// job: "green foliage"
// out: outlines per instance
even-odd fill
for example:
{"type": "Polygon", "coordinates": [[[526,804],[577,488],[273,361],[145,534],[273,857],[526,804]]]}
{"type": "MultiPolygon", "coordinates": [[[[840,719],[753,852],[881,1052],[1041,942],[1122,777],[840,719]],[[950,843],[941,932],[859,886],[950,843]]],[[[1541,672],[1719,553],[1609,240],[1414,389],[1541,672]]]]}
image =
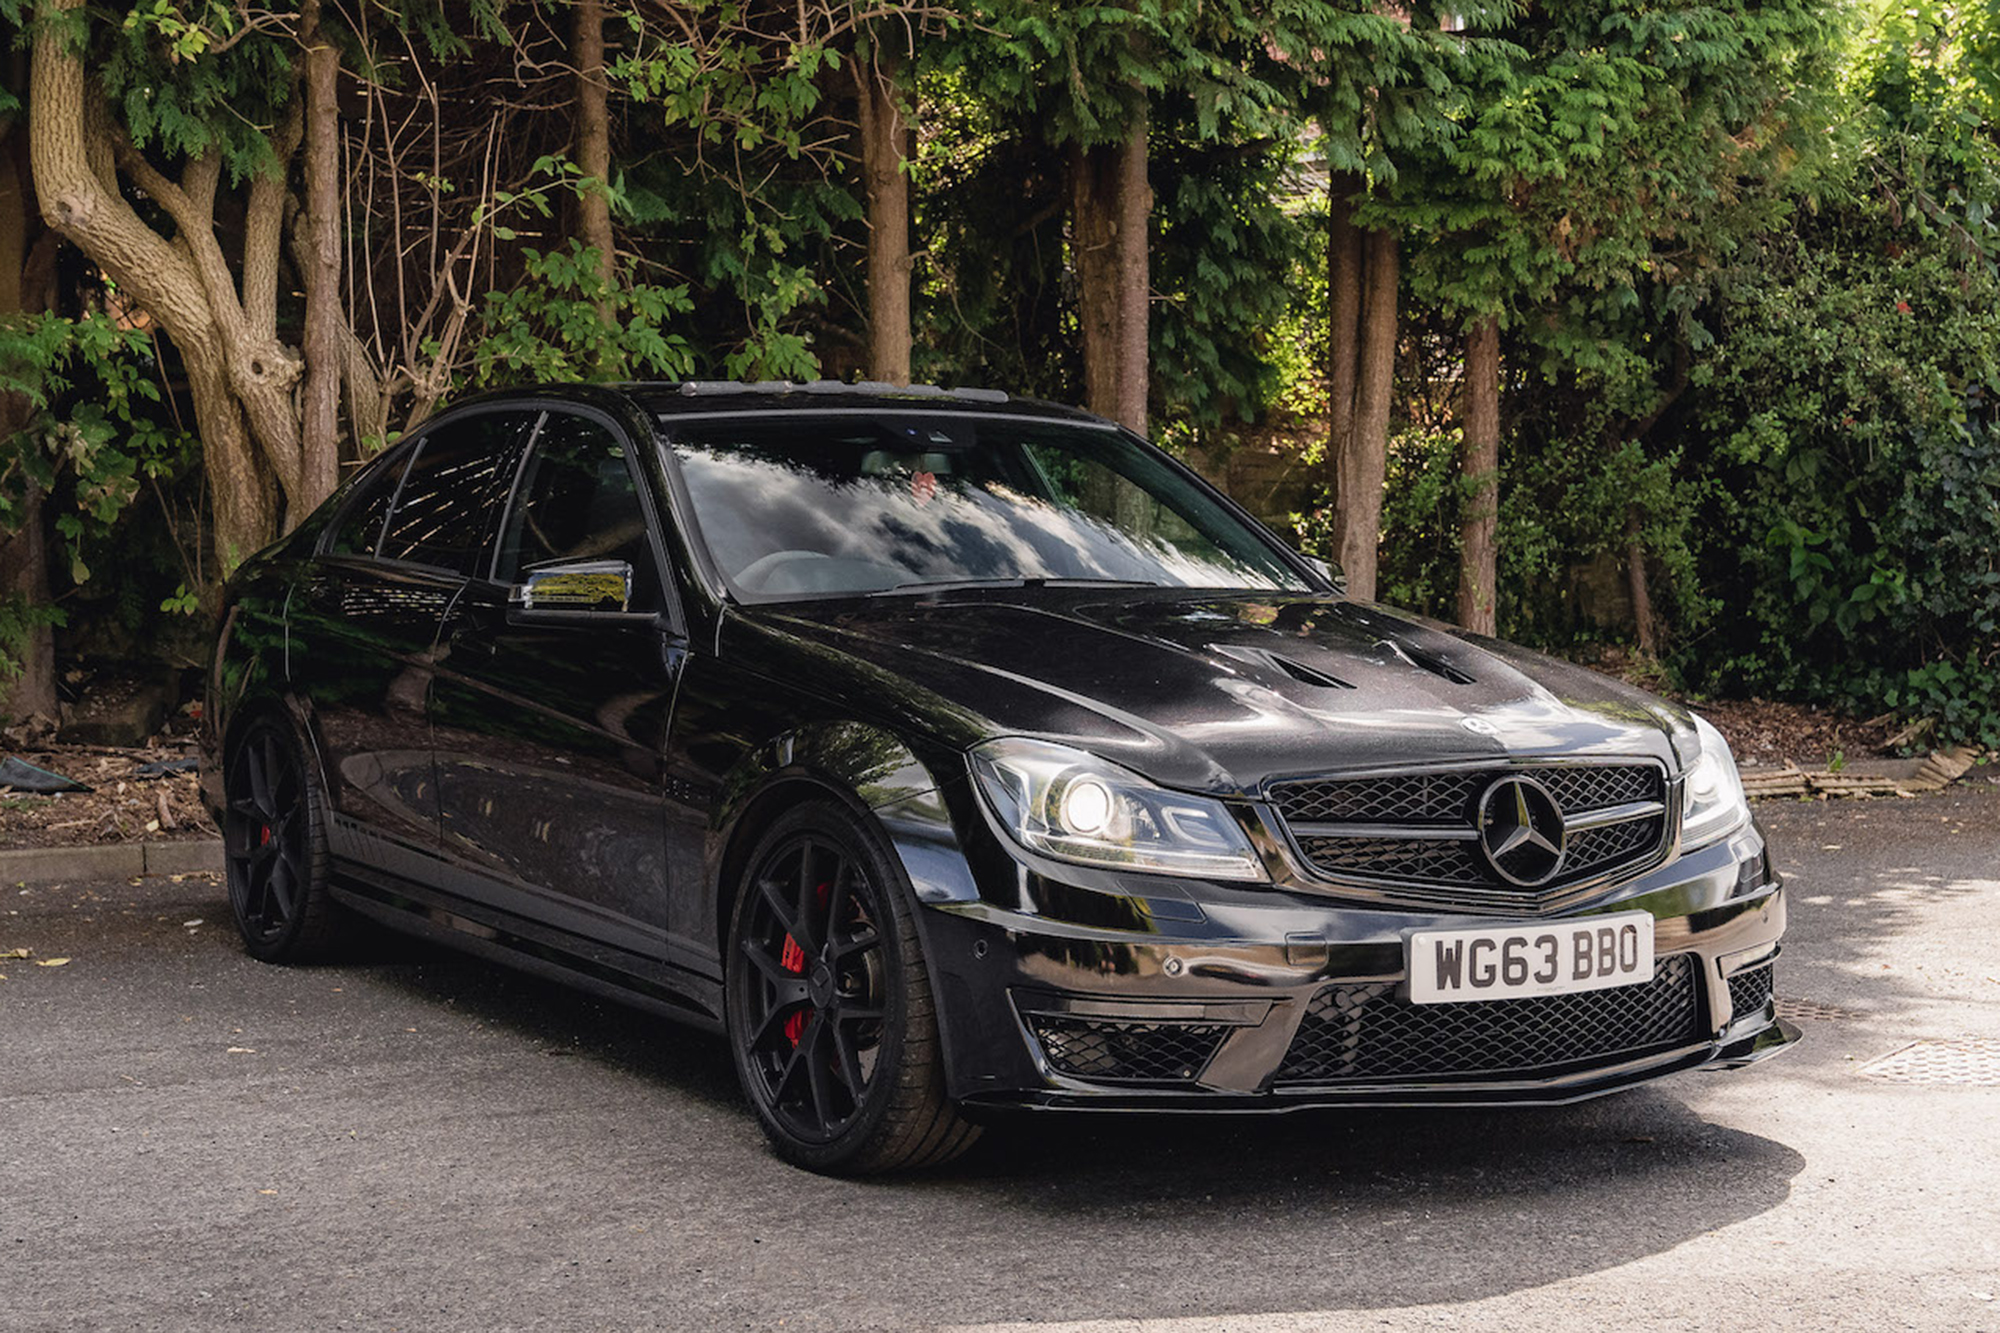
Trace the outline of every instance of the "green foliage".
{"type": "Polygon", "coordinates": [[[1553,300],[1589,301],[1586,321],[1613,317],[1637,304],[1644,286],[1693,283],[1741,237],[1782,225],[1808,164],[1820,157],[1827,109],[1819,101],[1833,53],[1835,11],[1800,0],[1780,4],[1648,3],[1590,0],[1480,15],[1464,57],[1452,71],[1457,94],[1446,107],[1455,131],[1419,144],[1397,189],[1378,213],[1425,238],[1411,267],[1417,299],[1466,315],[1529,319],[1553,300]]]}
{"type": "Polygon", "coordinates": [[[1708,688],[1760,690],[1819,698],[1873,712],[1885,706],[1934,721],[1936,738],[2000,743],[2000,408],[2000,270],[1995,270],[1994,163],[2000,160],[1992,98],[1993,18],[1968,15],[1963,29],[1940,24],[1941,7],[1917,5],[1891,15],[1859,48],[1854,84],[1862,101],[1849,133],[1843,174],[1829,182],[1816,217],[1754,239],[1718,281],[1714,350],[1694,372],[1695,428],[1711,443],[1710,465],[1723,501],[1698,535],[1705,575],[1744,613],[1719,620],[1707,639],[1689,645],[1682,669],[1708,688]]]}
{"type": "Polygon", "coordinates": [[[609,281],[599,272],[597,252],[572,239],[565,248],[546,254],[530,249],[523,252],[527,279],[508,292],[487,292],[471,354],[470,385],[478,389],[540,382],[628,380],[638,378],[686,378],[693,365],[686,338],[666,331],[671,321],[692,309],[686,288],[609,281]]]}
{"type": "Polygon", "coordinates": [[[159,418],[162,401],[153,341],[145,331],[123,327],[105,314],[93,313],[77,319],[45,314],[0,320],[0,392],[20,393],[36,410],[26,426],[0,443],[0,526],[18,524],[24,490],[31,483],[45,494],[64,496],[54,521],[70,578],[79,585],[90,578],[87,541],[107,537],[132,504],[145,481],[171,477],[186,469],[199,454],[193,435],[159,418]]]}
{"type": "MultiPolygon", "coordinates": [[[[1570,0],[1380,6],[1356,0],[1015,0],[787,6],[728,0],[607,7],[617,155],[607,181],[588,180],[569,159],[568,70],[556,11],[422,1],[367,9],[369,35],[347,34],[343,105],[370,136],[404,136],[375,161],[438,219],[382,243],[383,193],[353,210],[350,254],[384,271],[354,274],[349,299],[436,282],[425,255],[470,253],[477,278],[456,386],[705,375],[800,379],[857,368],[866,318],[864,194],[852,140],[854,62],[894,56],[916,126],[913,303],[917,376],[1076,400],[1082,385],[1068,172],[1074,153],[1124,140],[1145,110],[1150,155],[1152,411],[1163,439],[1215,449],[1287,412],[1324,409],[1327,177],[1353,191],[1360,223],[1400,233],[1404,321],[1382,563],[1382,595],[1441,616],[1454,604],[1463,506],[1456,399],[1466,323],[1494,316],[1504,327],[1499,612],[1502,633],[1560,649],[1624,633],[1627,562],[1641,552],[1672,670],[1696,688],[1774,693],[1936,718],[1939,736],[2000,739],[2000,444],[2000,8],[1938,0],[1570,0]],[[605,197],[620,231],[614,279],[564,229],[581,195],[605,197]],[[467,88],[496,89],[506,115],[466,109],[467,88]],[[434,159],[403,132],[435,115],[434,159]]],[[[195,451],[163,398],[154,340],[97,316],[0,327],[0,386],[27,394],[36,418],[0,450],[0,525],[14,520],[29,479],[52,496],[53,535],[72,599],[114,541],[129,545],[141,496],[184,476],[195,451]]],[[[225,164],[224,194],[271,167],[294,101],[298,13],[203,0],[130,0],[63,18],[126,137],[171,175],[197,153],[225,164]]],[[[120,617],[194,608],[194,577],[117,597],[120,617]]],[[[278,333],[292,340],[300,311],[286,282],[278,333]]],[[[0,665],[23,620],[0,607],[0,665]]],[[[17,31],[37,19],[25,0],[0,0],[17,31]]],[[[1300,524],[1306,544],[1324,543],[1323,513],[1300,524]]]]}
{"type": "MultiPolygon", "coordinates": [[[[95,312],[73,319],[53,314],[0,318],[0,393],[18,394],[32,409],[23,427],[0,441],[0,528],[15,529],[23,522],[29,488],[42,494],[53,513],[52,568],[74,588],[91,581],[94,569],[117,566],[127,587],[139,587],[124,536],[142,488],[170,484],[190,471],[199,457],[199,441],[175,422],[161,390],[155,343],[147,332],[123,326],[107,314],[95,312]]],[[[17,597],[0,607],[0,678],[18,674],[18,655],[34,625],[66,623],[61,606],[30,606],[17,597]]]]}
{"type": "Polygon", "coordinates": [[[2000,390],[2000,287],[1981,264],[1965,265],[1944,236],[1898,242],[1883,217],[1847,214],[1815,239],[1773,238],[1729,284],[1717,356],[1697,374],[1705,426],[1716,435],[1715,467],[1729,501],[1704,541],[1706,565],[1726,567],[1749,614],[1723,625],[1692,668],[1710,686],[1814,694],[1865,707],[1877,701],[1941,719],[1944,736],[2000,738],[2000,488],[2000,437],[1992,404],[2000,390]]]}
{"type": "Polygon", "coordinates": [[[1239,426],[1260,418],[1285,387],[1287,363],[1297,347],[1280,341],[1293,321],[1295,290],[1282,277],[1300,272],[1309,257],[1309,234],[1318,200],[1298,197],[1295,141],[1248,142],[1240,131],[1203,138],[1193,108],[1181,103],[1184,118],[1156,118],[1151,173],[1155,202],[1150,333],[1154,415],[1168,433],[1185,427],[1207,434],[1229,421],[1239,426]]]}
{"type": "Polygon", "coordinates": [[[278,166],[269,133],[283,121],[291,95],[292,67],[297,45],[290,32],[291,15],[257,13],[217,0],[139,0],[118,19],[114,13],[92,24],[85,41],[88,63],[134,144],[172,160],[216,152],[237,180],[278,166]]]}

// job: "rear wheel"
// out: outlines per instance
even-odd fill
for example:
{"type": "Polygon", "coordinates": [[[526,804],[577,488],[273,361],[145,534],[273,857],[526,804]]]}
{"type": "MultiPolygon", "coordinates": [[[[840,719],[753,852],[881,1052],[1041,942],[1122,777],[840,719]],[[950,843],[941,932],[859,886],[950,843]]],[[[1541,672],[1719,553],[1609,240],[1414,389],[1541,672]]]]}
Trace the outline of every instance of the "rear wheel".
{"type": "Polygon", "coordinates": [[[223,828],[227,881],[234,917],[250,954],[266,962],[297,962],[323,956],[336,944],[346,924],[345,913],[329,897],[322,799],[313,772],[303,760],[290,728],[268,717],[250,724],[230,752],[225,769],[226,808],[223,828]]]}
{"type": "Polygon", "coordinates": [[[968,1148],[979,1134],[947,1098],[934,1003],[912,914],[884,848],[847,810],[830,802],[815,802],[790,811],[763,835],[748,861],[732,915],[726,964],[728,1033],[739,1077],[766,1133],[782,1157],[816,1171],[856,1174],[926,1167],[948,1161],[968,1148]]]}

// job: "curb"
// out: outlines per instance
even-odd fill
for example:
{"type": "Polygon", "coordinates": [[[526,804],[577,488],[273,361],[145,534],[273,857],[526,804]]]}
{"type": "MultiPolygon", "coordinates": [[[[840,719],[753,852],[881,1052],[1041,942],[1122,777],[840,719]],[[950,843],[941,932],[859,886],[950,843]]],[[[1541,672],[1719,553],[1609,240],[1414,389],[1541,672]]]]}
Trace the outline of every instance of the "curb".
{"type": "Polygon", "coordinates": [[[223,864],[223,850],[220,838],[194,841],[157,842],[8,850],[0,852],[0,883],[8,884],[221,871],[223,864]]]}

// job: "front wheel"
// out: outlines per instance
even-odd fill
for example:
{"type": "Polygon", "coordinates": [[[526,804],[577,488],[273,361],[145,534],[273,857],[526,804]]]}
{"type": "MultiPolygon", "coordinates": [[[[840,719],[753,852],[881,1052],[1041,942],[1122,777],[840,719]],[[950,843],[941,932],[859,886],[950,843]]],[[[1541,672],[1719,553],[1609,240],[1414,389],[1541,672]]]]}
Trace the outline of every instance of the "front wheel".
{"type": "Polygon", "coordinates": [[[312,770],[304,761],[291,729],[270,717],[251,723],[229,752],[225,767],[226,806],[223,827],[227,882],[233,914],[248,951],[263,962],[299,962],[326,955],[345,932],[345,913],[329,897],[322,797],[312,770]]]}
{"type": "Polygon", "coordinates": [[[779,1155],[808,1169],[837,1174],[860,1174],[935,1166],[956,1157],[978,1138],[978,1127],[963,1119],[947,1096],[932,993],[911,908],[896,882],[888,854],[851,813],[831,802],[813,802],[790,811],[766,831],[749,858],[733,909],[725,967],[727,1028],[739,1079],[779,1155]]]}

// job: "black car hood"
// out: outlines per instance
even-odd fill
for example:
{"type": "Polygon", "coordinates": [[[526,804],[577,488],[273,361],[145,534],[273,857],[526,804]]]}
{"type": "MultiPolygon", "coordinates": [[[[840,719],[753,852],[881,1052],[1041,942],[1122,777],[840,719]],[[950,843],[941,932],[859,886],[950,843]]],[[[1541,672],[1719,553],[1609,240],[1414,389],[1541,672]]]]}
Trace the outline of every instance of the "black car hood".
{"type": "Polygon", "coordinates": [[[1036,588],[927,597],[886,597],[742,609],[725,632],[725,654],[765,666],[960,747],[994,735],[1032,735],[1082,746],[1175,788],[1254,793],[1266,780],[1342,770],[1560,754],[1649,756],[1677,771],[1696,743],[1685,711],[1595,672],[1377,606],[1334,596],[1190,593],[1155,589],[1036,588]]]}

